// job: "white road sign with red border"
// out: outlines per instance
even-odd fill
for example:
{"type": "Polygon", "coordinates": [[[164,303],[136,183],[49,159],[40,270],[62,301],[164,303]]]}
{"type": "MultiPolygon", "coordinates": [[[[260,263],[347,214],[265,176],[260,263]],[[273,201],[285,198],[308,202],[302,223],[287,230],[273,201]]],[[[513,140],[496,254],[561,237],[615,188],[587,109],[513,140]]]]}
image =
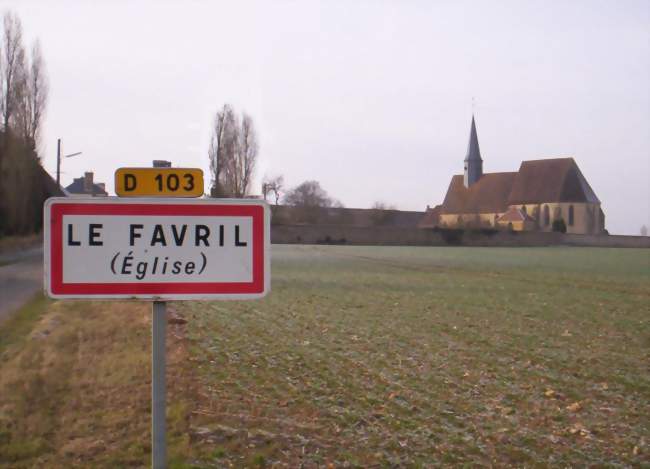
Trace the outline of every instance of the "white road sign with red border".
{"type": "Polygon", "coordinates": [[[45,288],[49,297],[56,298],[91,298],[98,299],[131,298],[154,300],[214,299],[250,299],[262,297],[270,290],[270,217],[268,204],[258,200],[201,199],[195,200],[171,199],[127,199],[110,197],[106,198],[50,198],[44,205],[44,228],[45,288]]]}

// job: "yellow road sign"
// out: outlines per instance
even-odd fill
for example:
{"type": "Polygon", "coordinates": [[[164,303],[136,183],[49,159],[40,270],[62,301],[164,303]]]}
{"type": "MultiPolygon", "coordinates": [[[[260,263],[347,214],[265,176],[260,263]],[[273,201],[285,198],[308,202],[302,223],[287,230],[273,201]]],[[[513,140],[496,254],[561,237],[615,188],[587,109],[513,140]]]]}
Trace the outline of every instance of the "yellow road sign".
{"type": "Polygon", "coordinates": [[[204,189],[203,173],[201,169],[191,168],[118,168],[115,173],[115,191],[118,196],[125,197],[144,197],[148,196],[173,197],[199,197],[203,195],[204,189]]]}

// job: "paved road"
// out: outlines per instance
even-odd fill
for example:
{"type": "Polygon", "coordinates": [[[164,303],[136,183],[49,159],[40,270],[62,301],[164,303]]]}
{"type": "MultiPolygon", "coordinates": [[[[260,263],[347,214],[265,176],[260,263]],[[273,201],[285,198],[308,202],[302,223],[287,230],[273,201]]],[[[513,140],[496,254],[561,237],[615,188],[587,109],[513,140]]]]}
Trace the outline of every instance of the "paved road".
{"type": "Polygon", "coordinates": [[[0,256],[0,264],[7,262],[12,262],[7,265],[0,265],[0,324],[14,311],[19,308],[43,288],[43,269],[42,248],[35,248],[14,254],[0,256]]]}

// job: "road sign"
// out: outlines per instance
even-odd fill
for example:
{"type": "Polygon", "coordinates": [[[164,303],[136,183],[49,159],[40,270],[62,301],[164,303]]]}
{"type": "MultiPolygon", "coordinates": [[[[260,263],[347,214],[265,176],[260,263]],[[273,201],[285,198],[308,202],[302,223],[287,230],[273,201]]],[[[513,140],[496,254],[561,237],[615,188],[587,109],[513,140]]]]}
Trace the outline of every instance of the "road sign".
{"type": "Polygon", "coordinates": [[[199,169],[187,168],[118,168],[115,173],[115,191],[118,196],[125,197],[201,197],[204,192],[203,172],[199,169]]]}
{"type": "Polygon", "coordinates": [[[270,289],[270,219],[268,206],[264,201],[248,200],[121,199],[110,198],[50,198],[45,202],[44,225],[45,286],[49,296],[55,298],[122,298],[153,299],[249,299],[263,297],[270,289]]]}

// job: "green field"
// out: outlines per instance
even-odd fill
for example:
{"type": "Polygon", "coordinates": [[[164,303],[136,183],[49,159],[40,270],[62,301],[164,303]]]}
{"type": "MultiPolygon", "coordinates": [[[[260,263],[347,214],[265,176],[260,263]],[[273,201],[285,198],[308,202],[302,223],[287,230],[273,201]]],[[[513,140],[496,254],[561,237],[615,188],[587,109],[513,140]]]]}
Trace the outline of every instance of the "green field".
{"type": "Polygon", "coordinates": [[[192,462],[201,466],[232,467],[264,466],[399,467],[450,465],[542,466],[639,465],[650,462],[650,250],[572,248],[417,248],[300,246],[273,246],[273,287],[270,296],[259,302],[180,303],[175,307],[186,316],[190,358],[198,384],[195,409],[192,414],[192,462]]]}

